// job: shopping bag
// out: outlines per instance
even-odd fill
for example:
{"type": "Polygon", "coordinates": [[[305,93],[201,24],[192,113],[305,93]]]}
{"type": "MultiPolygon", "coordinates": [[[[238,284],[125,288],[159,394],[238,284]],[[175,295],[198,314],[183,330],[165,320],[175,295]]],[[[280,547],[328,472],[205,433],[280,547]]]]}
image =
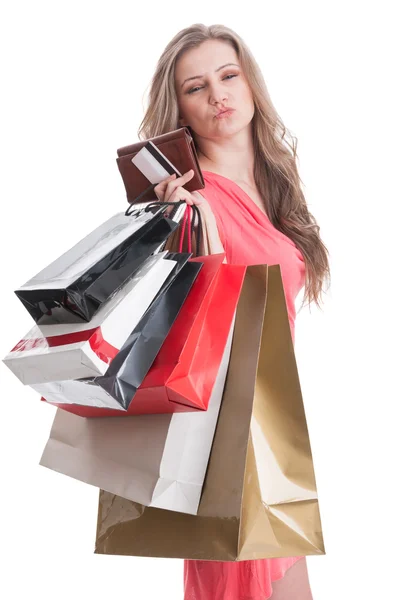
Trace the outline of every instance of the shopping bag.
{"type": "MultiPolygon", "coordinates": [[[[101,411],[106,407],[124,410],[129,415],[181,412],[196,410],[207,410],[209,401],[238,301],[246,267],[223,265],[223,254],[198,258],[203,266],[164,342],[144,377],[137,377],[139,353],[146,345],[139,347],[130,355],[126,344],[127,357],[122,348],[120,361],[117,354],[104,376],[88,380],[56,382],[33,386],[48,401],[58,402],[63,398],[65,409],[68,398],[75,404],[68,411],[84,416],[105,416],[101,411]],[[94,408],[82,411],[77,404],[83,404],[100,407],[100,411],[93,412],[94,408]]],[[[151,322],[147,326],[156,324],[151,322]]],[[[129,338],[134,340],[134,335],[129,338]]]]}
{"type": "Polygon", "coordinates": [[[217,426],[197,516],[179,514],[144,506],[102,490],[100,495],[95,553],[224,561],[238,561],[265,558],[325,554],[312,457],[279,265],[270,267],[255,266],[248,268],[238,308],[228,373],[217,426]]]}
{"type": "Polygon", "coordinates": [[[167,260],[167,251],[148,258],[135,275],[102,306],[90,323],[55,324],[35,326],[10,352],[3,361],[24,384],[39,384],[44,382],[59,381],[93,376],[105,373],[110,363],[144,314],[157,294],[163,283],[176,265],[175,261],[167,260]]]}
{"type": "Polygon", "coordinates": [[[100,226],[18,289],[14,291],[36,322],[42,324],[65,323],[90,321],[96,312],[120,286],[126,282],[151,254],[155,252],[179,225],[164,216],[164,207],[153,207],[149,212],[145,208],[134,210],[128,215],[124,213],[118,213],[100,226]]]}
{"type": "Polygon", "coordinates": [[[178,316],[144,380],[137,389],[127,369],[113,390],[130,398],[133,393],[128,412],[132,414],[166,413],[193,410],[207,410],[210,397],[216,378],[238,302],[246,267],[223,264],[224,254],[200,257],[203,266],[178,316]]]}
{"type": "Polygon", "coordinates": [[[129,407],[135,392],[144,379],[169,332],[203,264],[197,259],[187,262],[190,255],[170,253],[167,257],[176,262],[177,273],[172,272],[155,299],[138,324],[130,334],[123,346],[110,363],[104,375],[99,377],[43,383],[31,387],[44,396],[44,400],[75,414],[86,417],[126,416],[131,413],[129,407]]]}
{"type": "Polygon", "coordinates": [[[53,470],[140,502],[146,505],[196,515],[222,397],[231,347],[233,327],[232,325],[212,392],[208,410],[197,413],[150,415],[142,415],[126,419],[83,419],[64,411],[58,410],[54,421],[49,440],[44,450],[40,464],[53,470]]]}

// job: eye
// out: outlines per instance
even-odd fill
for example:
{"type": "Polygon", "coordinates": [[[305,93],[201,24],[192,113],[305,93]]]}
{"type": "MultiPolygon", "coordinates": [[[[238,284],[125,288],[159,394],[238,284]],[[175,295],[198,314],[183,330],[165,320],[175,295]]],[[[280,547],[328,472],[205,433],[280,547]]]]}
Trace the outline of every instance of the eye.
{"type": "MultiPolygon", "coordinates": [[[[189,94],[195,93],[197,89],[198,90],[200,89],[204,86],[197,86],[193,88],[192,88],[186,92],[189,94]]],[[[223,80],[228,80],[231,78],[237,77],[239,75],[237,74],[230,74],[224,77],[223,76],[223,80]]]]}
{"type": "Polygon", "coordinates": [[[192,88],[186,93],[190,94],[194,93],[197,90],[202,88],[199,87],[194,87],[196,88],[192,88]]]}

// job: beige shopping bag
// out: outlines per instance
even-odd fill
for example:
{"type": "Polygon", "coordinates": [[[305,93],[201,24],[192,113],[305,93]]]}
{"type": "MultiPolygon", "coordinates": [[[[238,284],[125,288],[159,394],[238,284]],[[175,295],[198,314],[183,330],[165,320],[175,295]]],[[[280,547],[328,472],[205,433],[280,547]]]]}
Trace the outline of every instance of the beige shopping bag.
{"type": "Polygon", "coordinates": [[[193,515],[197,512],[218,417],[229,360],[233,329],[232,324],[212,391],[208,409],[203,411],[184,413],[135,415],[127,418],[82,418],[77,415],[58,409],[51,429],[50,436],[40,460],[41,465],[60,473],[149,506],[182,512],[193,515]]]}
{"type": "Polygon", "coordinates": [[[248,268],[238,308],[230,361],[222,404],[197,517],[143,506],[106,492],[100,492],[96,546],[95,553],[125,555],[232,561],[319,554],[325,554],[310,444],[287,313],[280,269],[278,265],[272,267],[258,266],[248,268]]]}

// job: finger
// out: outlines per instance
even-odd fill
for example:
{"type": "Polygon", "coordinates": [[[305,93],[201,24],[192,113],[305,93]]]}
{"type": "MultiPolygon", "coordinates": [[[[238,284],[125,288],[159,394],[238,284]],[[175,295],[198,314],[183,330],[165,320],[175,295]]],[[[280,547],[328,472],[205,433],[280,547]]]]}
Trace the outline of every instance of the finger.
{"type": "Polygon", "coordinates": [[[170,196],[168,201],[176,203],[180,201],[184,201],[187,205],[192,205],[192,199],[191,195],[188,191],[181,187],[178,187],[178,188],[174,190],[170,196]]]}
{"type": "Polygon", "coordinates": [[[195,194],[191,194],[193,204],[196,205],[201,205],[203,202],[203,198],[199,197],[201,196],[196,196],[195,194]]]}
{"type": "Polygon", "coordinates": [[[173,174],[161,181],[156,185],[154,189],[157,191],[158,190],[165,190],[169,182],[176,178],[176,174],[173,174]]]}
{"type": "Polygon", "coordinates": [[[198,205],[202,204],[204,199],[199,195],[194,192],[193,193],[189,192],[183,188],[183,189],[186,194],[186,201],[191,205],[198,205]]]}
{"type": "MultiPolygon", "coordinates": [[[[195,170],[191,169],[183,175],[178,179],[183,180],[186,182],[190,180],[194,175],[194,171],[195,170]]],[[[182,185],[181,182],[180,185],[182,185]]]]}
{"type": "Polygon", "coordinates": [[[158,200],[162,202],[164,197],[164,192],[161,192],[155,188],[154,187],[154,191],[156,196],[158,200]]]}
{"type": "Polygon", "coordinates": [[[176,178],[176,177],[175,173],[160,182],[154,187],[154,191],[158,198],[160,197],[163,198],[166,189],[169,182],[176,178]]]}
{"type": "Polygon", "coordinates": [[[159,184],[160,185],[164,185],[162,186],[166,187],[168,183],[177,177],[177,176],[175,173],[162,180],[159,184]]]}
{"type": "Polygon", "coordinates": [[[167,195],[168,195],[173,192],[171,191],[174,189],[179,186],[182,186],[190,180],[191,180],[194,175],[194,170],[192,169],[180,177],[168,181],[166,180],[165,182],[167,190],[167,195]]]}
{"type": "Polygon", "coordinates": [[[167,193],[169,193],[168,197],[167,202],[172,202],[176,203],[180,201],[186,201],[188,196],[189,196],[189,192],[180,186],[172,190],[167,190],[166,194],[167,193]]]}
{"type": "Polygon", "coordinates": [[[173,183],[175,183],[175,185],[182,186],[186,183],[191,180],[194,175],[194,171],[195,170],[191,169],[183,175],[175,180],[173,183]]]}
{"type": "Polygon", "coordinates": [[[164,197],[164,201],[166,202],[173,201],[178,201],[178,199],[176,200],[171,200],[172,196],[174,197],[178,197],[180,199],[185,199],[185,196],[190,193],[181,186],[176,186],[178,187],[173,186],[173,184],[169,184],[167,187],[164,197]]]}

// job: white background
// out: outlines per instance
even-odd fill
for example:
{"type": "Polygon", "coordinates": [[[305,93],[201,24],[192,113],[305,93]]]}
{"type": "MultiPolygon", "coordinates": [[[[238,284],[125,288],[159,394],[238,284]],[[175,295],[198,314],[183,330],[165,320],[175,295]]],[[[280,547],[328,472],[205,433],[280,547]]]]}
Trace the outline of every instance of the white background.
{"type": "MultiPolygon", "coordinates": [[[[298,137],[299,167],[310,209],[316,217],[331,255],[332,284],[322,311],[305,309],[297,317],[296,348],[317,479],[327,556],[307,558],[314,600],[396,598],[397,544],[397,388],[396,384],[397,228],[397,157],[396,28],[392,15],[393,2],[263,2],[226,3],[202,2],[14,2],[3,5],[1,20],[2,91],[1,100],[1,356],[5,355],[31,326],[30,318],[12,291],[115,212],[125,209],[124,189],[115,161],[117,147],[137,141],[136,130],[143,114],[142,99],[159,55],[176,31],[196,22],[222,23],[236,30],[251,48],[262,69],[274,103],[286,126],[298,137]]],[[[7,599],[39,597],[46,599],[95,598],[182,599],[182,561],[93,555],[97,509],[97,490],[38,466],[55,411],[1,365],[1,545],[3,574],[0,583],[0,594],[7,599]]]]}

